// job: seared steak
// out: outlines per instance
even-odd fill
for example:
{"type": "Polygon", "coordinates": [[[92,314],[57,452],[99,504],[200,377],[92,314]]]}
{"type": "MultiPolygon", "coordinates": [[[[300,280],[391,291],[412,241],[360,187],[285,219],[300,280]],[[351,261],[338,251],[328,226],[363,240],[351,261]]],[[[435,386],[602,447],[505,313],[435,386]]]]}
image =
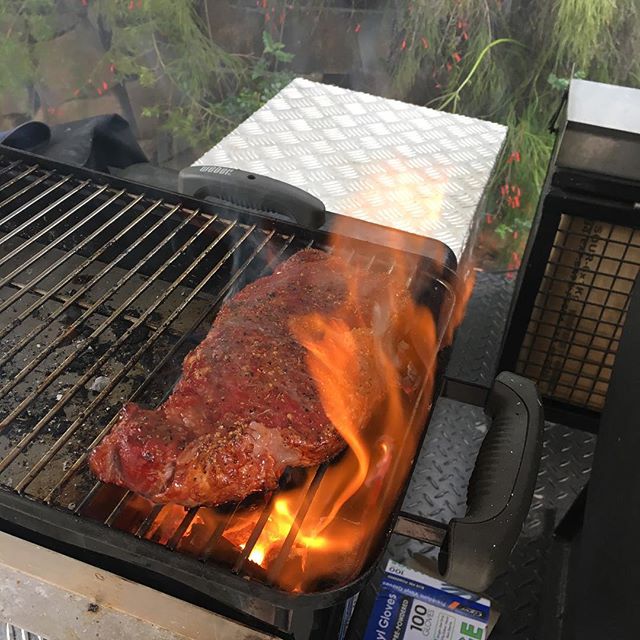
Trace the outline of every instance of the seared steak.
{"type": "Polygon", "coordinates": [[[275,488],[286,467],[313,466],[332,458],[346,446],[344,441],[327,417],[318,391],[305,363],[307,351],[293,335],[304,328],[304,319],[315,313],[344,322],[357,342],[359,352],[346,371],[336,371],[335,376],[347,376],[353,388],[353,409],[361,427],[368,419],[385,393],[372,348],[372,326],[379,323],[381,296],[389,296],[380,274],[358,273],[357,295],[348,295],[348,275],[355,269],[337,258],[316,250],[303,250],[282,264],[273,275],[255,281],[225,303],[204,341],[184,359],[182,376],[171,396],[157,409],[149,410],[130,403],[124,407],[115,427],[90,455],[90,469],[103,481],[124,486],[158,503],[175,502],[186,506],[211,505],[240,500],[254,492],[275,488]],[[302,324],[293,332],[292,319],[302,324]]]}

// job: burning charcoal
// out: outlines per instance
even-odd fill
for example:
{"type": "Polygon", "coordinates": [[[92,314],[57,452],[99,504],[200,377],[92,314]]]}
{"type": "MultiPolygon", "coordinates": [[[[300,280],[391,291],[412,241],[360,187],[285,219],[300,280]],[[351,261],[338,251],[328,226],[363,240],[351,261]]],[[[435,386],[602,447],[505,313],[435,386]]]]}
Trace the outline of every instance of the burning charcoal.
{"type": "Polygon", "coordinates": [[[86,387],[91,391],[99,392],[106,388],[110,383],[110,378],[106,376],[98,376],[86,387]]]}

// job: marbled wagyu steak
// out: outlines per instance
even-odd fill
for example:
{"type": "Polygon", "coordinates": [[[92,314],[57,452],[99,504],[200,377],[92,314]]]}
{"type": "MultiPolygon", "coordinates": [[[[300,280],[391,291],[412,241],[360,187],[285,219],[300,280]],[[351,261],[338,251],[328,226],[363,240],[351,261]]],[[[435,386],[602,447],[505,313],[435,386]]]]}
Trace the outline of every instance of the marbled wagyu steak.
{"type": "Polygon", "coordinates": [[[385,275],[358,271],[356,295],[348,296],[348,277],[353,277],[355,268],[338,258],[316,250],[303,250],[286,261],[271,275],[251,283],[224,304],[204,341],[184,359],[182,377],[168,399],[155,410],[128,403],[122,410],[116,425],[90,455],[90,468],[101,481],[123,486],[157,503],[173,502],[188,506],[211,505],[240,500],[254,492],[274,489],[286,468],[313,466],[332,458],[346,446],[324,411],[319,392],[306,364],[307,351],[292,335],[291,318],[305,318],[315,313],[345,322],[357,340],[358,350],[349,372],[336,372],[336,377],[348,373],[353,414],[362,427],[386,393],[377,369],[372,340],[374,323],[380,325],[380,306],[389,294],[385,275]]]}

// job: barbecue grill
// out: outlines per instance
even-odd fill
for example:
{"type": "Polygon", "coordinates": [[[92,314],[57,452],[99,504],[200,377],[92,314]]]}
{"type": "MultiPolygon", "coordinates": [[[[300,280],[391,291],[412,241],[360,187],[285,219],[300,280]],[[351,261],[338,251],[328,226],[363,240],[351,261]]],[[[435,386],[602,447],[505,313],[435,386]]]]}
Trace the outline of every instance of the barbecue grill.
{"type": "Polygon", "coordinates": [[[443,342],[457,298],[456,258],[441,242],[389,231],[391,248],[361,239],[379,236],[379,227],[358,221],[345,260],[372,270],[393,271],[399,249],[409,259],[411,291],[435,315],[440,353],[437,367],[421,371],[406,437],[389,468],[376,503],[381,510],[368,544],[353,550],[354,561],[345,574],[333,569],[305,589],[284,588],[279,577],[293,556],[297,536],[333,462],[308,471],[292,470],[276,491],[216,510],[156,505],[125,490],[97,482],[86,467],[88,452],[109,432],[124,401],[133,400],[155,407],[166,397],[179,376],[182,359],[205,334],[223,301],[250,281],[272,271],[283,259],[308,246],[331,251],[330,234],[220,200],[202,201],[52,162],[5,148],[0,153],[0,310],[2,339],[0,397],[0,527],[7,532],[38,543],[283,638],[336,637],[393,530],[441,547],[440,571],[452,582],[470,589],[483,589],[504,565],[527,511],[537,470],[541,414],[535,391],[526,380],[510,374],[499,375],[486,404],[494,420],[479,456],[469,492],[468,516],[442,524],[398,512],[435,397],[440,392],[447,349],[443,342]],[[293,486],[304,488],[277,555],[264,567],[250,557],[272,513],[276,497],[293,486]],[[243,544],[230,544],[227,533],[248,513],[254,523],[243,544]]]}

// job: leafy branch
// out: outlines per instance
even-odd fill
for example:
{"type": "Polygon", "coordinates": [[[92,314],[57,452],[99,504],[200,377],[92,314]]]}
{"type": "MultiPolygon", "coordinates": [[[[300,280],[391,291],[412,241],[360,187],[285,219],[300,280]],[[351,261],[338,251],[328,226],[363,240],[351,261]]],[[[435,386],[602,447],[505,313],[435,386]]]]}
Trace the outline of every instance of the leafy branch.
{"type": "Polygon", "coordinates": [[[491,42],[483,48],[468,74],[460,84],[454,90],[437,97],[427,103],[427,106],[436,105],[439,109],[444,110],[453,102],[452,112],[456,112],[462,90],[473,78],[481,64],[485,56],[489,53],[491,49],[498,45],[508,43],[523,47],[522,43],[510,38],[499,38],[491,42]]]}

